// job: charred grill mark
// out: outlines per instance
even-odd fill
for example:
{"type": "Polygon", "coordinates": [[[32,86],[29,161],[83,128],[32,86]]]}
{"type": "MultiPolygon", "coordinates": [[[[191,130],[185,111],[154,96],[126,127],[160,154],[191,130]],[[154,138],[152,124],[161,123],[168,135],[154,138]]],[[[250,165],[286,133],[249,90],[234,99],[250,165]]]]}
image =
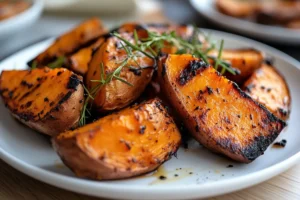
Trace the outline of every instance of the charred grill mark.
{"type": "Polygon", "coordinates": [[[27,108],[31,106],[32,105],[32,101],[30,101],[26,103],[25,106],[27,108]]]}
{"type": "Polygon", "coordinates": [[[68,84],[67,85],[67,89],[72,89],[76,90],[78,85],[82,82],[80,81],[79,77],[74,74],[70,77],[68,84]]]}
{"type": "Polygon", "coordinates": [[[27,97],[28,96],[35,91],[35,90],[39,88],[41,84],[40,83],[36,85],[32,90],[25,93],[19,100],[20,101],[27,97]]]}
{"type": "Polygon", "coordinates": [[[71,97],[72,93],[70,90],[59,102],[58,104],[60,105],[66,101],[71,97]]]}
{"type": "Polygon", "coordinates": [[[270,130],[268,135],[266,136],[259,136],[255,137],[255,140],[248,146],[242,150],[242,153],[244,157],[250,161],[252,161],[262,154],[264,154],[264,152],[272,142],[276,139],[279,134],[280,131],[278,130],[270,130]]]}
{"type": "Polygon", "coordinates": [[[21,83],[22,86],[26,86],[30,89],[33,85],[33,84],[26,82],[28,81],[22,80],[21,83]]]}
{"type": "Polygon", "coordinates": [[[194,61],[190,61],[188,65],[181,71],[179,75],[178,80],[179,85],[183,86],[184,85],[196,75],[199,69],[204,69],[208,67],[210,65],[207,65],[204,61],[200,60],[192,60],[194,61]]]}

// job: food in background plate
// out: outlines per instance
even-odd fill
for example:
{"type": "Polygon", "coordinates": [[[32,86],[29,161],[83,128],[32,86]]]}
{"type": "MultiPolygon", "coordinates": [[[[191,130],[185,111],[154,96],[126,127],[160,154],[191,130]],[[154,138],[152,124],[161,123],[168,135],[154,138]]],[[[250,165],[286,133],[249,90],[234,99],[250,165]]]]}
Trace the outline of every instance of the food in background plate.
{"type": "Polygon", "coordinates": [[[217,9],[224,14],[234,17],[247,19],[253,21],[263,24],[272,25],[277,25],[295,29],[299,28],[298,22],[300,19],[300,1],[294,0],[264,0],[260,1],[254,0],[225,0],[227,1],[221,0],[217,0],[216,5],[217,9]]]}
{"type": "Polygon", "coordinates": [[[3,20],[7,19],[16,15],[24,11],[30,7],[31,5],[28,1],[22,0],[1,0],[0,3],[0,21],[3,20]]]}

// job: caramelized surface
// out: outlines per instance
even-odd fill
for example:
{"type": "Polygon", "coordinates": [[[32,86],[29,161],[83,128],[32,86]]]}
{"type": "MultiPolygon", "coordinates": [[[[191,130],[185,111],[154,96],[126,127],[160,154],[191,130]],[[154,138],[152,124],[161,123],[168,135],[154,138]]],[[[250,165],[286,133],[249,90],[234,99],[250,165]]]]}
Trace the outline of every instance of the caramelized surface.
{"type": "Polygon", "coordinates": [[[29,70],[21,70],[3,71],[1,75],[0,84],[1,95],[6,105],[15,117],[34,129],[49,135],[56,134],[75,126],[78,121],[82,105],[79,100],[83,100],[83,90],[80,84],[81,78],[70,71],[65,69],[59,69],[51,70],[47,68],[28,71],[29,70]],[[54,126],[50,130],[48,126],[54,126]]]}
{"type": "Polygon", "coordinates": [[[287,120],[289,116],[290,110],[291,99],[288,86],[286,82],[282,76],[274,67],[264,64],[263,63],[262,67],[257,70],[253,74],[245,83],[243,87],[247,94],[248,94],[254,99],[265,106],[275,115],[279,118],[283,120],[287,120]]]}
{"type": "MultiPolygon", "coordinates": [[[[150,82],[154,68],[154,61],[151,59],[141,54],[137,59],[137,63],[135,62],[131,59],[123,69],[121,72],[120,77],[124,79],[128,82],[132,84],[133,86],[128,85],[118,80],[114,79],[108,84],[101,88],[95,98],[93,102],[95,106],[99,112],[105,112],[117,109],[120,109],[128,105],[138,98],[145,88],[148,83],[150,82]],[[132,70],[127,67],[130,66],[135,68],[138,70],[132,70]],[[146,69],[141,70],[139,69],[140,66],[146,69]]],[[[119,39],[115,37],[109,37],[105,42],[95,53],[90,63],[88,72],[86,78],[86,84],[90,90],[93,88],[99,83],[95,82],[91,82],[91,80],[99,80],[101,77],[101,65],[103,64],[104,69],[105,73],[104,77],[113,72],[118,68],[124,59],[126,59],[127,55],[126,51],[122,47],[119,39]]],[[[128,40],[133,43],[133,39],[132,34],[124,33],[123,32],[122,37],[124,37],[128,40]]]]}
{"type": "Polygon", "coordinates": [[[78,176],[96,179],[111,179],[124,178],[148,172],[153,170],[171,157],[176,151],[179,145],[181,137],[172,119],[168,114],[157,98],[144,103],[107,116],[100,119],[91,124],[87,125],[76,130],[67,132],[60,135],[54,139],[54,144],[59,154],[63,159],[64,163],[72,169],[78,176]]]}
{"type": "MultiPolygon", "coordinates": [[[[229,73],[226,73],[225,76],[229,78],[231,80],[239,84],[243,83],[244,82],[251,76],[254,71],[260,67],[262,63],[264,58],[263,54],[259,51],[254,49],[223,49],[221,58],[226,61],[230,63],[233,68],[235,68],[241,72],[237,75],[233,75],[229,73]]],[[[218,51],[211,51],[209,54],[212,56],[217,57],[218,55],[218,51]]],[[[213,61],[212,64],[214,64],[213,61]]]]}
{"type": "Polygon", "coordinates": [[[30,61],[29,65],[32,66],[33,63],[36,62],[38,66],[46,65],[53,61],[57,58],[61,56],[67,56],[75,52],[86,45],[94,40],[102,34],[106,32],[100,20],[96,18],[92,18],[80,24],[70,31],[62,35],[56,39],[54,43],[50,46],[43,52],[39,54],[36,58],[30,61]]]}
{"type": "Polygon", "coordinates": [[[285,125],[283,121],[279,120],[266,109],[254,101],[247,95],[239,89],[237,85],[219,74],[216,70],[190,55],[170,55],[160,61],[158,75],[160,76],[161,84],[164,92],[173,106],[180,114],[181,119],[184,120],[186,125],[195,138],[203,145],[212,150],[226,155],[235,160],[243,162],[250,162],[262,154],[278,135],[285,125]]]}

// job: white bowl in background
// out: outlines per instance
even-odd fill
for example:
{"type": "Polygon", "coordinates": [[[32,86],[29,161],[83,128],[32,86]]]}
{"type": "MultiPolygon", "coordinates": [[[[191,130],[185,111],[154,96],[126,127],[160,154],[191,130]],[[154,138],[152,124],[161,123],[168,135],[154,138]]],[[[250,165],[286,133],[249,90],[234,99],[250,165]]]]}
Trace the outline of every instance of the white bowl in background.
{"type": "Polygon", "coordinates": [[[5,39],[9,39],[9,37],[34,23],[39,17],[40,16],[43,9],[43,1],[41,0],[29,0],[32,4],[29,8],[22,12],[16,15],[0,21],[0,41],[1,41],[5,39]]]}

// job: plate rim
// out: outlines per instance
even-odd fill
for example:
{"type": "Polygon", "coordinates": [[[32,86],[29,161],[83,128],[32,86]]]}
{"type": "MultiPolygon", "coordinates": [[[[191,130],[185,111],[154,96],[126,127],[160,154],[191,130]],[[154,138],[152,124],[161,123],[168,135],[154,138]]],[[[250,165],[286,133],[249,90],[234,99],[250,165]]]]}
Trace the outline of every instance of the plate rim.
{"type": "MultiPolygon", "coordinates": [[[[27,163],[7,152],[0,146],[0,158],[14,168],[23,173],[45,183],[71,191],[94,196],[116,198],[124,198],[124,194],[119,191],[126,191],[128,198],[141,198],[141,194],[142,192],[145,198],[150,198],[154,199],[158,198],[171,199],[167,195],[171,193],[179,198],[199,198],[200,191],[206,191],[210,188],[214,188],[214,190],[209,192],[205,195],[200,196],[203,198],[214,196],[236,191],[252,186],[265,181],[283,172],[297,163],[300,159],[300,151],[280,162],[258,171],[245,175],[215,182],[200,184],[169,186],[165,185],[165,187],[144,185],[135,187],[124,184],[125,185],[120,185],[108,184],[104,182],[97,182],[64,175],[49,171],[27,163]],[[226,189],[224,189],[224,185],[227,185],[226,189]],[[228,185],[234,186],[229,188],[228,185]],[[85,189],[89,187],[89,191],[85,189]],[[145,194],[152,195],[150,197],[145,194]],[[83,185],[85,187],[79,187],[83,185]]],[[[206,32],[211,32],[218,35],[236,39],[255,47],[255,48],[268,50],[268,52],[272,52],[272,56],[279,57],[289,63],[300,71],[300,62],[294,58],[272,47],[248,38],[233,34],[215,30],[200,28],[206,32]]],[[[51,38],[34,44],[17,52],[1,61],[0,64],[14,57],[19,56],[25,52],[43,43],[49,42],[54,39],[51,38]]]]}
{"type": "MultiPolygon", "coordinates": [[[[215,8],[211,9],[212,12],[208,12],[204,10],[202,4],[206,4],[207,0],[203,1],[195,0],[189,0],[193,8],[199,13],[211,21],[224,27],[242,33],[246,34],[249,36],[274,42],[279,43],[288,42],[289,44],[296,45],[300,43],[300,30],[296,30],[290,29],[283,27],[279,27],[261,24],[250,21],[245,20],[229,16],[217,11],[215,8]],[[252,27],[250,28],[247,27],[252,27]]],[[[214,0],[208,0],[211,1],[216,1],[214,0]]]]}

